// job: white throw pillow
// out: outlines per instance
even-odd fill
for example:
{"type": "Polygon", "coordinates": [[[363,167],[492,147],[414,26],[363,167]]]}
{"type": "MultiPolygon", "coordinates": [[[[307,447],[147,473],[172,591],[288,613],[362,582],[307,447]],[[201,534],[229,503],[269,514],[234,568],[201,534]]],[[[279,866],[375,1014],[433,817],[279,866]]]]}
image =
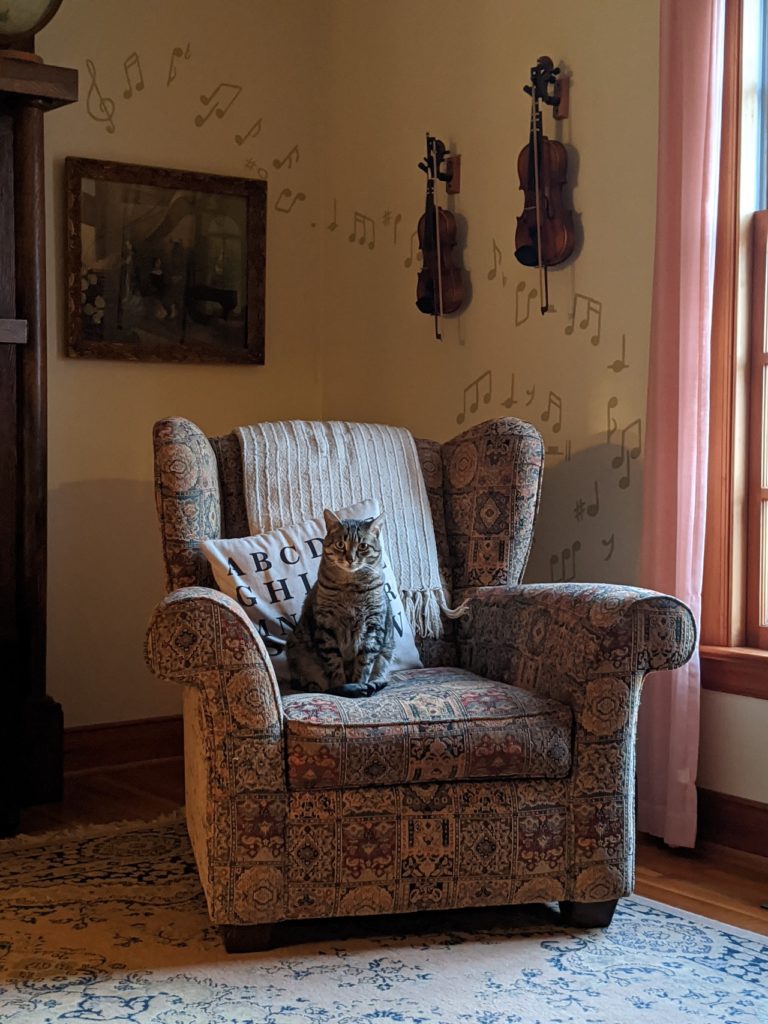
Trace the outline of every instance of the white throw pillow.
{"type": "MultiPolygon", "coordinates": [[[[287,638],[298,619],[306,596],[316,580],[326,528],[321,517],[246,538],[209,540],[201,543],[201,548],[211,566],[218,588],[240,604],[257,627],[268,651],[282,689],[288,689],[288,667],[284,651],[287,638]]],[[[397,583],[384,546],[383,553],[385,589],[391,603],[396,635],[396,642],[390,671],[421,667],[422,663],[415,645],[413,632],[402,603],[397,583]]],[[[379,515],[379,503],[373,499],[339,510],[336,514],[343,519],[367,519],[379,515]]]]}

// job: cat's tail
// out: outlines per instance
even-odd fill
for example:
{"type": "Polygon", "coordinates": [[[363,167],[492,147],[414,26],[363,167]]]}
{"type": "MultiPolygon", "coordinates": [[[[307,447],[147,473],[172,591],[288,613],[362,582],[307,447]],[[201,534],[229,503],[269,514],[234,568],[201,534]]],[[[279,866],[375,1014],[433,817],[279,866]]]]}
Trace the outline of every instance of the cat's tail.
{"type": "Polygon", "coordinates": [[[440,603],[440,610],[445,617],[451,620],[457,619],[469,613],[470,598],[468,598],[455,608],[450,608],[442,600],[440,603]]]}
{"type": "Polygon", "coordinates": [[[421,590],[405,591],[401,593],[406,614],[416,634],[423,637],[440,638],[443,634],[442,614],[449,619],[456,619],[468,613],[469,600],[465,600],[456,609],[448,608],[442,589],[435,588],[434,590],[421,590]]]}

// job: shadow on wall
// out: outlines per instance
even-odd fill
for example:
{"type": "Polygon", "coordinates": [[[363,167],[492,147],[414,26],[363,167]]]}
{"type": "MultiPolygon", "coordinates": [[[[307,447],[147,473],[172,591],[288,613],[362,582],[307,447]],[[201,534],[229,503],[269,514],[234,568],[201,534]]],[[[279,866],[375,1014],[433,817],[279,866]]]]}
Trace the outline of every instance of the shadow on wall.
{"type": "Polygon", "coordinates": [[[161,547],[152,481],[96,480],[59,487],[49,493],[48,656],[48,691],[63,707],[66,726],[146,718],[179,713],[182,703],[179,689],[155,679],[143,663],[144,634],[151,612],[164,593],[161,547]]]}
{"type": "Polygon", "coordinates": [[[541,503],[536,525],[533,548],[524,582],[607,582],[637,585],[642,513],[643,466],[639,451],[633,456],[634,449],[614,444],[601,444],[573,454],[570,460],[559,455],[554,465],[549,464],[553,456],[548,455],[543,478],[541,503]]]}

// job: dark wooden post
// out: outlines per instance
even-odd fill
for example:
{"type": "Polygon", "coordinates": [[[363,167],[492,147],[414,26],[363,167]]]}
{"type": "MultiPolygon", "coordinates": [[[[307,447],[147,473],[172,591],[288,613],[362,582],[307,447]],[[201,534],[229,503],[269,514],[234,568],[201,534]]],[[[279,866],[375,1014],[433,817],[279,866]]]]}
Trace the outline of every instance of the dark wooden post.
{"type": "Polygon", "coordinates": [[[3,56],[0,50],[0,697],[0,833],[8,834],[17,827],[19,808],[25,804],[61,799],[63,710],[46,694],[46,557],[47,525],[46,302],[43,117],[46,110],[77,100],[77,73],[71,69],[50,67],[37,60],[3,56]]]}

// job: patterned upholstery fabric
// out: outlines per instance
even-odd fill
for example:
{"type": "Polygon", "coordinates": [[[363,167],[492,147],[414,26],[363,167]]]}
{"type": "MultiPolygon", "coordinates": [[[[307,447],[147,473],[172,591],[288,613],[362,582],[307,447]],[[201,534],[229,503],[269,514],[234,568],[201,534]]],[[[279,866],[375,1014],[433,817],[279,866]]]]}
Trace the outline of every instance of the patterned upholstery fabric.
{"type": "Polygon", "coordinates": [[[280,697],[269,659],[254,626],[235,602],[207,586],[198,541],[239,526],[236,453],[224,438],[212,444],[187,420],[163,420],[155,429],[157,499],[170,593],[155,611],[147,631],[146,658],[156,676],[188,687],[184,705],[188,774],[187,819],[212,921],[222,924],[253,924],[284,919],[547,900],[607,901],[631,892],[634,869],[634,742],[642,680],[647,671],[680,666],[691,656],[696,639],[692,613],[675,598],[627,587],[578,584],[519,585],[530,545],[538,500],[543,447],[534,427],[506,418],[477,426],[442,446],[418,443],[444,565],[453,576],[454,602],[471,597],[470,615],[456,622],[456,645],[449,639],[429,651],[445,661],[419,678],[405,672],[375,699],[342,702],[321,696],[280,697]],[[442,473],[445,522],[441,540],[439,480],[442,473]],[[453,720],[433,716],[429,708],[452,709],[453,720]],[[561,747],[565,732],[571,737],[567,754],[561,747]]]}
{"type": "Polygon", "coordinates": [[[186,586],[214,584],[206,559],[199,550],[199,541],[220,536],[221,519],[219,481],[214,453],[206,437],[195,425],[184,419],[172,418],[157,423],[154,428],[155,474],[155,498],[160,524],[168,592],[186,586]]]}
{"type": "Polygon", "coordinates": [[[325,694],[297,694],[283,697],[288,787],[295,790],[344,788],[421,782],[503,778],[557,778],[569,773],[572,719],[569,707],[522,690],[457,669],[431,668],[394,673],[385,690],[370,700],[351,701],[325,694]]]}
{"type": "Polygon", "coordinates": [[[444,473],[444,499],[447,536],[452,559],[454,592],[466,587],[512,585],[520,582],[530,553],[535,518],[539,503],[544,450],[541,437],[533,426],[510,417],[477,425],[442,446],[444,473]]]}

